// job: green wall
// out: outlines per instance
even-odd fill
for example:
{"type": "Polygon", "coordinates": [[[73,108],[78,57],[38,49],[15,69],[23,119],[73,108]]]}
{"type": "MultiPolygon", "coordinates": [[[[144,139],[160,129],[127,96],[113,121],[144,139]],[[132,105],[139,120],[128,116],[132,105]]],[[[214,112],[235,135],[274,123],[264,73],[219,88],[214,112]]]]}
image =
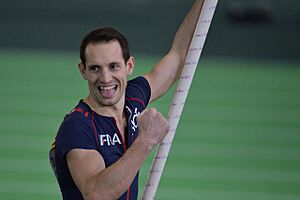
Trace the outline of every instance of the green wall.
{"type": "MultiPolygon", "coordinates": [[[[192,4],[193,0],[130,0],[126,1],[116,0],[107,1],[101,0],[53,0],[49,1],[33,0],[22,1],[18,0],[1,0],[0,7],[0,48],[32,48],[70,50],[77,50],[82,36],[91,29],[100,26],[113,26],[118,28],[128,37],[133,52],[157,54],[165,53],[169,48],[174,34],[185,14],[192,4]]],[[[249,57],[300,60],[300,3],[296,0],[283,1],[277,0],[268,1],[264,0],[235,1],[229,0],[220,0],[216,14],[208,37],[204,54],[211,56],[249,57]],[[232,8],[237,8],[245,13],[240,14],[244,19],[238,20],[231,15],[232,8]],[[257,10],[267,10],[267,20],[256,20],[257,10]]]]}

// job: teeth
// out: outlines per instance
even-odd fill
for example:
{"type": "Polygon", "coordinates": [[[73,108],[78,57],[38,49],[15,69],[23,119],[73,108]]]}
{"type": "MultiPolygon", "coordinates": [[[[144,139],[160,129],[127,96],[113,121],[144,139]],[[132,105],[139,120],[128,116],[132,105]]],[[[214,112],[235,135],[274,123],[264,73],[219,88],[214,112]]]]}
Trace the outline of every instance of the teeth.
{"type": "Polygon", "coordinates": [[[100,86],[100,89],[103,90],[108,90],[116,88],[115,87],[115,85],[111,85],[113,86],[100,86]]]}

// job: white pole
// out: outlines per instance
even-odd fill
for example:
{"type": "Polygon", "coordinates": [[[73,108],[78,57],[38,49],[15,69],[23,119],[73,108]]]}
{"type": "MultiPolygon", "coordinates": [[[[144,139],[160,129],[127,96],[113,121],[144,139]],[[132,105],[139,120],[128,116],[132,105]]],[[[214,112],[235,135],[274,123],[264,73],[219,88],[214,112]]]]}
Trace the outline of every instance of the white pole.
{"type": "Polygon", "coordinates": [[[144,193],[142,199],[145,200],[153,200],[155,196],[160,179],[168,156],[177,127],[186,99],[197,66],[204,44],[207,35],[218,1],[219,0],[205,0],[203,4],[201,13],[198,20],[197,24],[186,59],[182,73],[169,111],[168,119],[170,126],[169,132],[162,142],[160,143],[153,161],[151,170],[150,170],[147,182],[145,186],[144,193]]]}

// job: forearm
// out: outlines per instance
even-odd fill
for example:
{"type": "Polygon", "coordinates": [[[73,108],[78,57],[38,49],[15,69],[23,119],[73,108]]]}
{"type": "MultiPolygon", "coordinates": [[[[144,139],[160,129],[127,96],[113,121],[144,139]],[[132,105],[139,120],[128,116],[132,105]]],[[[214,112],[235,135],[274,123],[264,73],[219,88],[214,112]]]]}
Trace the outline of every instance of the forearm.
{"type": "Polygon", "coordinates": [[[180,26],[178,30],[175,35],[171,48],[167,55],[162,58],[154,67],[151,72],[145,75],[145,79],[146,78],[150,84],[152,92],[152,95],[150,100],[151,102],[155,100],[166,93],[168,90],[175,82],[179,77],[182,71],[187,53],[192,39],[201,10],[204,0],[196,0],[180,26]]]}
{"type": "Polygon", "coordinates": [[[122,195],[128,188],[142,165],[147,156],[152,149],[146,145],[138,138],[132,145],[118,161],[112,165],[102,171],[92,178],[90,182],[92,186],[89,191],[91,191],[86,199],[116,199],[122,195]]]}
{"type": "Polygon", "coordinates": [[[204,0],[196,0],[193,5],[192,7],[186,16],[184,20],[177,31],[173,41],[171,51],[174,52],[179,55],[180,58],[182,63],[181,63],[182,65],[184,61],[187,53],[194,33],[198,19],[201,12],[201,9],[203,5],[204,0]]]}

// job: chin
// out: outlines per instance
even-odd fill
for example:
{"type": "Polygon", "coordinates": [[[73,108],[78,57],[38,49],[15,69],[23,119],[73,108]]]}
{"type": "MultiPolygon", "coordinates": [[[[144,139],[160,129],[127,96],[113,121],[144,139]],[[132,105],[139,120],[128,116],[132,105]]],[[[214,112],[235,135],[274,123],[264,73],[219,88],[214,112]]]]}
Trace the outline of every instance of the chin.
{"type": "Polygon", "coordinates": [[[103,101],[100,103],[104,106],[113,106],[117,104],[117,102],[111,101],[103,101]]]}
{"type": "Polygon", "coordinates": [[[113,106],[119,103],[119,102],[121,98],[111,98],[109,99],[103,99],[99,102],[103,105],[106,106],[113,106]]]}

